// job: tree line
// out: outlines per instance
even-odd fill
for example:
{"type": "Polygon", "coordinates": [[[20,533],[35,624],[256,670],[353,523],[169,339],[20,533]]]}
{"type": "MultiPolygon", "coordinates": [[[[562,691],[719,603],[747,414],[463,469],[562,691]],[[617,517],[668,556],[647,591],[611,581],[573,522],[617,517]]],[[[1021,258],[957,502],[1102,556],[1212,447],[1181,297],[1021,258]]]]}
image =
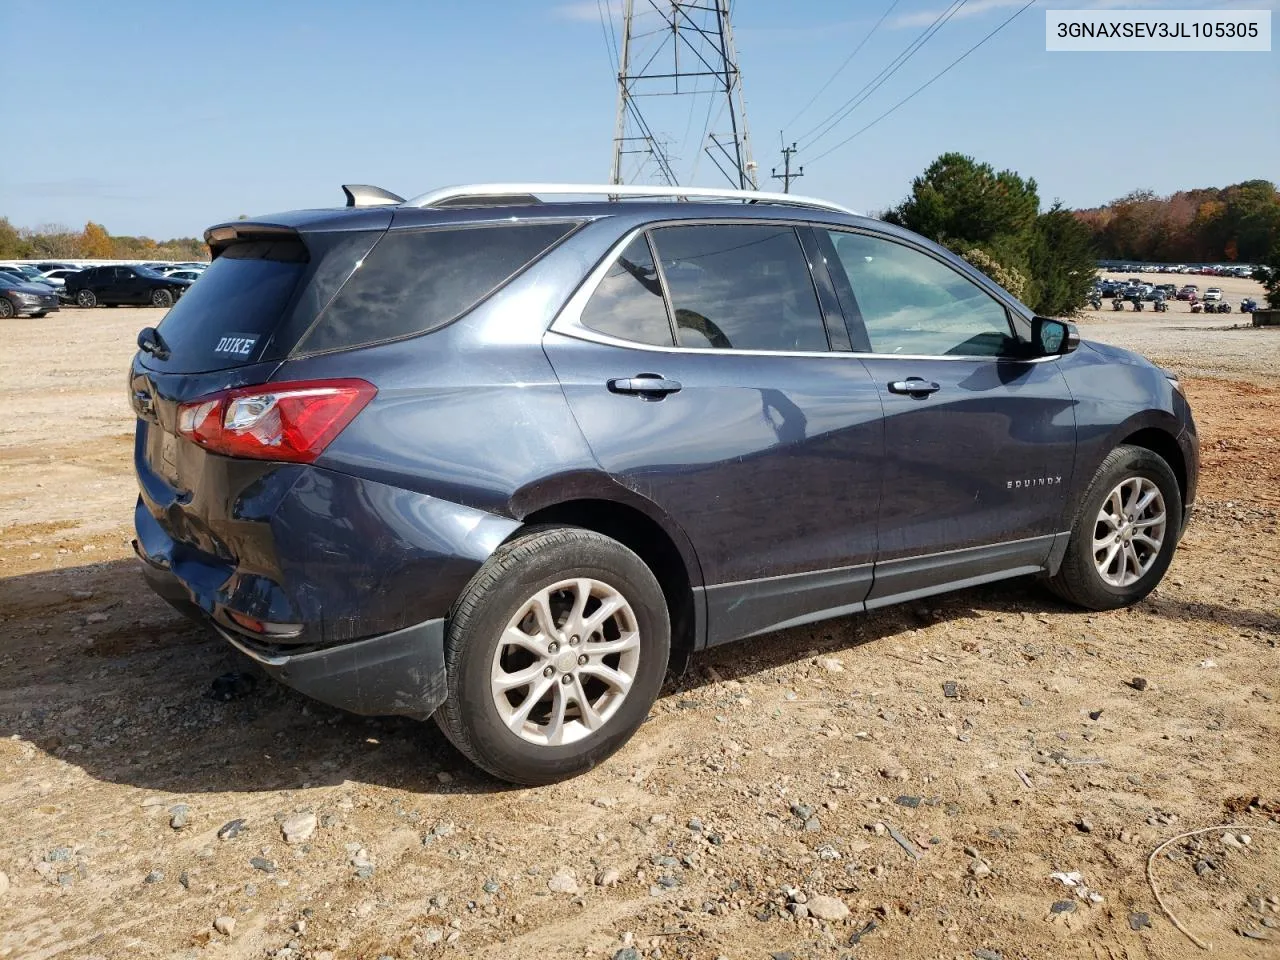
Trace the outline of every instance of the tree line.
{"type": "Polygon", "coordinates": [[[208,247],[202,239],[189,237],[159,241],[143,236],[112,235],[100,224],[89,222],[79,231],[60,225],[47,225],[35,228],[14,227],[6,217],[0,217],[0,260],[37,259],[114,259],[194,261],[209,259],[208,247]]]}
{"type": "Polygon", "coordinates": [[[1101,207],[1077,211],[1076,216],[1089,228],[1100,258],[1167,263],[1222,263],[1263,264],[1280,241],[1280,196],[1274,183],[1260,178],[1220,188],[1205,188],[1178,192],[1163,198],[1148,190],[1138,190],[1101,207]]]}
{"type": "Polygon", "coordinates": [[[881,215],[885,221],[901,225],[944,245],[973,264],[1038,313],[1050,316],[1071,315],[1082,308],[1095,277],[1098,258],[1167,263],[1242,263],[1261,267],[1254,276],[1265,284],[1271,306],[1280,306],[1280,194],[1270,180],[1251,180],[1225,187],[1183,191],[1161,198],[1149,191],[1136,191],[1105,206],[1089,210],[1068,210],[1058,202],[1042,212],[1036,181],[958,153],[940,155],[913,183],[908,198],[881,215]]]}

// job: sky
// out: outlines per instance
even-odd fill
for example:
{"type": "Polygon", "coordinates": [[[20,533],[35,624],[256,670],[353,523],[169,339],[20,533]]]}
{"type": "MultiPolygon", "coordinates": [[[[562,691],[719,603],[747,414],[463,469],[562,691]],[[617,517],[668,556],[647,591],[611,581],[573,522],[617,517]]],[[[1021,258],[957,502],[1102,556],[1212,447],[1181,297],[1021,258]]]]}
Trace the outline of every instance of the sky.
{"type": "MultiPolygon", "coordinates": [[[[0,159],[0,214],[18,226],[103,224],[113,233],[188,237],[221,220],[296,208],[340,205],[342,182],[372,183],[407,196],[450,184],[497,180],[606,182],[610,168],[616,99],[615,73],[597,2],[398,0],[228,0],[196,6],[146,0],[60,0],[54,17],[46,0],[0,0],[0,34],[9,39],[0,70],[9,131],[0,159]]],[[[736,0],[733,21],[753,149],[764,190],[781,188],[768,174],[781,164],[781,138],[800,141],[804,176],[791,189],[873,213],[901,201],[915,176],[942,152],[958,151],[1036,179],[1044,205],[1096,206],[1140,187],[1165,192],[1280,176],[1280,52],[1262,53],[1046,53],[1044,9],[1098,7],[1277,9],[1280,0],[1039,0],[943,78],[844,146],[818,156],[883,113],[1008,18],[1024,0],[970,0],[900,69],[815,145],[809,130],[861,89],[925,29],[949,0],[861,0],[736,0]],[[842,71],[835,72],[883,16],[884,20],[842,71]]],[[[657,133],[672,139],[682,183],[727,186],[696,147],[705,97],[664,100],[657,133]]]]}

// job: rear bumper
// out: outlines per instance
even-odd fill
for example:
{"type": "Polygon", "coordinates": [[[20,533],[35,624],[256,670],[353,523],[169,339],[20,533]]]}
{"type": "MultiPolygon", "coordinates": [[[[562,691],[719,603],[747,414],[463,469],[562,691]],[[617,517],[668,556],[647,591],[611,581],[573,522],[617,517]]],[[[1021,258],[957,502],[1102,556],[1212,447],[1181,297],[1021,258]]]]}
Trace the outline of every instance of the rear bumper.
{"type": "Polygon", "coordinates": [[[267,644],[239,634],[216,622],[200,603],[193,589],[163,564],[147,556],[142,546],[135,542],[144,575],[153,590],[183,613],[214,628],[225,640],[278,681],[318,701],[362,716],[399,715],[425,720],[446,700],[447,690],[444,654],[444,619],[433,619],[382,635],[330,647],[292,650],[282,645],[267,644]]]}
{"type": "Polygon", "coordinates": [[[360,715],[400,715],[425,720],[446,700],[447,690],[443,641],[444,619],[435,619],[380,636],[335,647],[294,654],[269,652],[219,626],[217,631],[237,650],[254,660],[273,678],[320,702],[360,715]]]}

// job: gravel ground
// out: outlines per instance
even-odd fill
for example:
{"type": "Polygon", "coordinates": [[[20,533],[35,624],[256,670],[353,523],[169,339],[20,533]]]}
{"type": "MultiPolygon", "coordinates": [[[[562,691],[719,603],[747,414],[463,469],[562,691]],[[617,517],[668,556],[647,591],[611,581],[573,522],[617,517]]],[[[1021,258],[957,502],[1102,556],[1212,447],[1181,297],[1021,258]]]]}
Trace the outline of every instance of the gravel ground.
{"type": "Polygon", "coordinates": [[[0,370],[0,736],[0,957],[273,957],[282,960],[437,956],[635,958],[1176,958],[1202,955],[1159,909],[1144,875],[1150,851],[1188,829],[1243,824],[1175,841],[1156,861],[1154,876],[1171,910],[1221,957],[1266,958],[1280,947],[1280,786],[1276,765],[1280,684],[1280,391],[1275,362],[1280,332],[1216,330],[1175,314],[1086,321],[1084,334],[1142,349],[1183,371],[1202,432],[1204,469],[1198,513],[1164,584],[1134,609],[1091,615],[1063,606],[1026,580],[780,633],[700,655],[668,687],[630,746],[590,775],[551,788],[512,790],[472,771],[429,724],[355,718],[310,702],[252,673],[233,686],[213,682],[248,665],[210,633],[176,616],[141,585],[128,545],[133,488],[123,374],[135,332],[157,312],[119,308],[7,323],[0,370]]]}

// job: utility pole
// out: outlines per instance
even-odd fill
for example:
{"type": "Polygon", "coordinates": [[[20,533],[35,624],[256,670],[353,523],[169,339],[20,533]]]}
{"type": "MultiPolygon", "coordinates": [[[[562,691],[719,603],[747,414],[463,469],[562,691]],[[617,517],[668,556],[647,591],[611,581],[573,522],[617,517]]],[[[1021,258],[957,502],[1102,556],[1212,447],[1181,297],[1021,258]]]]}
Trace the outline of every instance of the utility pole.
{"type": "Polygon", "coordinates": [[[772,169],[771,178],[783,180],[783,193],[790,193],[790,181],[801,178],[804,173],[803,165],[799,167],[794,175],[791,171],[791,158],[798,151],[794,141],[790,147],[783,146],[781,151],[784,162],[784,173],[778,174],[776,167],[772,169]]]}
{"type": "Polygon", "coordinates": [[[708,124],[713,115],[726,121],[728,129],[706,129],[698,146],[734,188],[758,190],[756,165],[751,156],[740,73],[729,15],[729,0],[642,0],[642,12],[649,22],[637,26],[636,0],[624,0],[616,117],[610,183],[627,183],[623,157],[633,153],[643,155],[636,173],[642,174],[650,160],[655,162],[658,174],[667,185],[679,185],[672,159],[642,107],[642,98],[656,96],[695,96],[711,102],[706,113],[708,124]]]}

